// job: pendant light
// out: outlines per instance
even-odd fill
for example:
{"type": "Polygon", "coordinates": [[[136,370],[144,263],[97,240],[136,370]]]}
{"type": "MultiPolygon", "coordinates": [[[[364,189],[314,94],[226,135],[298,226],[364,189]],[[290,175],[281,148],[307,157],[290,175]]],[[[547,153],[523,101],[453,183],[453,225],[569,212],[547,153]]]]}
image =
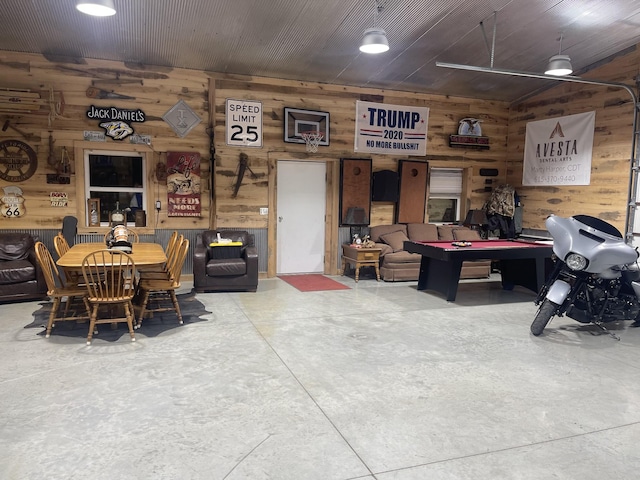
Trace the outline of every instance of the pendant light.
{"type": "Polygon", "coordinates": [[[76,8],[81,12],[89,15],[96,16],[110,16],[115,15],[116,11],[114,5],[113,0],[78,0],[76,3],[76,8]]]}
{"type": "Polygon", "coordinates": [[[563,76],[570,75],[573,71],[569,55],[562,55],[562,41],[563,37],[562,32],[559,39],[560,43],[559,54],[551,57],[548,64],[545,74],[550,75],[559,76],[563,76]]]}
{"type": "Polygon", "coordinates": [[[377,0],[376,10],[374,14],[374,24],[373,28],[366,29],[364,33],[363,39],[359,49],[362,53],[376,54],[385,52],[389,50],[389,43],[385,31],[377,26],[377,17],[379,13],[381,13],[384,7],[381,3],[377,0]]]}

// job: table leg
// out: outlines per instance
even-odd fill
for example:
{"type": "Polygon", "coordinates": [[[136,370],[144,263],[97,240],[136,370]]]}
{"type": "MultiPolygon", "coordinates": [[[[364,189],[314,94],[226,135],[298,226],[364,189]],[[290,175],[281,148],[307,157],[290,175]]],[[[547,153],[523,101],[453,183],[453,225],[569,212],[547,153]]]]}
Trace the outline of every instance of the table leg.
{"type": "Polygon", "coordinates": [[[345,274],[346,268],[346,260],[344,256],[342,258],[342,276],[346,275],[345,274]]]}
{"type": "Polygon", "coordinates": [[[509,259],[501,260],[500,265],[501,275],[503,288],[507,290],[512,290],[515,285],[519,285],[537,293],[540,287],[544,284],[544,258],[537,259],[530,258],[528,259],[509,259]]]}
{"type": "Polygon", "coordinates": [[[376,276],[378,283],[380,280],[380,275],[379,266],[379,262],[376,262],[374,266],[375,268],[376,276]]]}
{"type": "Polygon", "coordinates": [[[358,263],[356,263],[355,272],[355,282],[357,283],[359,279],[360,264],[358,263]]]}
{"type": "Polygon", "coordinates": [[[417,290],[434,290],[444,295],[447,301],[454,301],[456,297],[462,262],[461,260],[454,260],[447,262],[423,256],[421,262],[420,272],[417,290]]]}

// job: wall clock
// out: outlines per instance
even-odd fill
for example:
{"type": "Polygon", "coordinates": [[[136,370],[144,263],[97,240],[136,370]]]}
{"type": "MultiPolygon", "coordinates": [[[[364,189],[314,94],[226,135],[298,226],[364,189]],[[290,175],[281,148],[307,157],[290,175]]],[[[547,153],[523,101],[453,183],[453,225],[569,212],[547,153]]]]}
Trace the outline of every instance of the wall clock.
{"type": "Polygon", "coordinates": [[[21,182],[31,177],[35,172],[37,168],[37,157],[36,153],[30,146],[23,142],[16,140],[6,140],[0,142],[0,178],[6,181],[13,182],[21,182]]]}

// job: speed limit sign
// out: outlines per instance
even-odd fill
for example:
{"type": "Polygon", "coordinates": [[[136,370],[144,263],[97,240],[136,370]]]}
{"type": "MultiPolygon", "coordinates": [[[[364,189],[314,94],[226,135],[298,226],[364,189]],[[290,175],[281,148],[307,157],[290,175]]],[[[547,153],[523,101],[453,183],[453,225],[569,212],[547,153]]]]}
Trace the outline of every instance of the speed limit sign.
{"type": "Polygon", "coordinates": [[[262,147],[262,102],[256,101],[226,99],[226,145],[245,147],[262,147]]]}

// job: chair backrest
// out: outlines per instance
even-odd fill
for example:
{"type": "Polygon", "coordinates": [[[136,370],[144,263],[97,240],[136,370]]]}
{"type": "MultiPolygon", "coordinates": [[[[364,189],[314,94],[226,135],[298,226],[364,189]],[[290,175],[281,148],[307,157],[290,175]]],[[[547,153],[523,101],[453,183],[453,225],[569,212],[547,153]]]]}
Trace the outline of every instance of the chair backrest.
{"type": "Polygon", "coordinates": [[[174,254],[176,249],[184,238],[184,236],[179,234],[177,231],[174,231],[171,236],[166,247],[165,252],[167,259],[167,266],[171,261],[171,259],[174,254]]]}
{"type": "Polygon", "coordinates": [[[178,286],[180,283],[181,274],[184,262],[186,258],[189,247],[189,240],[183,238],[181,242],[176,249],[175,257],[175,261],[169,266],[169,270],[170,276],[173,281],[174,285],[178,286]]]}
{"type": "Polygon", "coordinates": [[[63,256],[70,248],[70,246],[63,234],[59,232],[54,238],[54,246],[59,258],[63,256]]]}
{"type": "MultiPolygon", "coordinates": [[[[128,235],[127,241],[130,243],[139,243],[139,237],[138,233],[134,230],[126,226],[127,230],[127,237],[128,235]]],[[[104,236],[104,241],[106,245],[106,243],[112,232],[109,230],[104,236]]]]}
{"type": "Polygon", "coordinates": [[[83,259],[82,266],[83,275],[89,291],[89,300],[95,302],[105,302],[105,303],[122,301],[133,298],[134,290],[130,279],[135,277],[136,270],[133,258],[124,252],[104,249],[90,253],[83,259]]]}
{"type": "Polygon", "coordinates": [[[223,238],[229,239],[235,242],[242,242],[244,246],[253,245],[253,237],[247,231],[243,230],[207,230],[202,232],[202,236],[203,242],[205,246],[209,246],[210,243],[217,241],[217,234],[220,233],[220,236],[223,238]]]}
{"type": "Polygon", "coordinates": [[[128,234],[128,241],[131,243],[139,243],[139,237],[138,233],[134,230],[128,227],[127,226],[128,234]]]}
{"type": "Polygon", "coordinates": [[[41,242],[39,241],[35,243],[35,251],[37,260],[41,267],[48,290],[48,295],[54,294],[58,287],[63,285],[59,272],[47,247],[41,242]]]}

